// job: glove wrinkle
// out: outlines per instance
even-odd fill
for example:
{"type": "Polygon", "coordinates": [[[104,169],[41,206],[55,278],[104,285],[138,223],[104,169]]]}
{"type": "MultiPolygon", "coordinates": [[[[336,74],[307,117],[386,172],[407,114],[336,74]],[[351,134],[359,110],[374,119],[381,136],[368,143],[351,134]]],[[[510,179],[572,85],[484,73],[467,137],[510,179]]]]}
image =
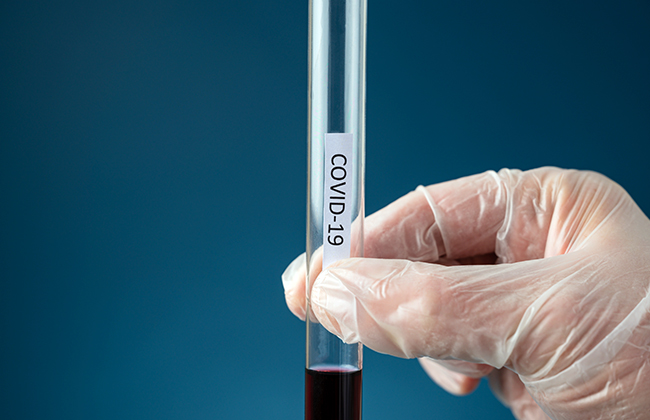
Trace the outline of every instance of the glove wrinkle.
{"type": "MultiPolygon", "coordinates": [[[[650,294],[642,299],[624,320],[620,323],[602,340],[580,359],[576,361],[567,368],[553,376],[539,379],[532,377],[522,377],[522,380],[526,385],[541,391],[556,388],[563,388],[569,386],[577,386],[588,379],[616,356],[629,339],[642,320],[650,315],[650,294]]],[[[650,348],[643,348],[649,352],[650,348]]]]}
{"type": "Polygon", "coordinates": [[[438,221],[440,218],[440,213],[433,199],[425,187],[421,185],[416,188],[416,190],[423,194],[428,203],[434,218],[434,222],[426,232],[428,233],[427,238],[430,234],[432,248],[431,252],[436,256],[430,262],[435,262],[440,258],[445,256],[447,247],[444,233],[440,229],[438,221]]]}

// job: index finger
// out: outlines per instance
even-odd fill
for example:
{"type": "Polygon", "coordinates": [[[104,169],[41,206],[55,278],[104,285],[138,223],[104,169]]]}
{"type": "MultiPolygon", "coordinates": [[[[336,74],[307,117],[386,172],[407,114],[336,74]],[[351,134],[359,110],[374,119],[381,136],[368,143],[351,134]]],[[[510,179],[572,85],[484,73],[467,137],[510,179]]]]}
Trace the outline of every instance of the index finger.
{"type": "Polygon", "coordinates": [[[405,259],[413,261],[435,262],[440,258],[457,259],[495,253],[501,256],[504,250],[499,248],[501,239],[510,233],[509,240],[525,249],[526,258],[543,258],[546,237],[552,216],[552,191],[543,187],[561,176],[562,171],[555,168],[541,168],[526,172],[504,169],[498,173],[491,171],[425,187],[420,187],[367,218],[365,224],[365,256],[370,258],[405,259]],[[513,225],[513,218],[520,219],[517,232],[509,232],[508,227],[513,225]],[[522,238],[521,244],[517,243],[517,238],[522,238]]]}
{"type": "Polygon", "coordinates": [[[367,218],[365,224],[365,257],[376,258],[405,259],[415,261],[436,262],[440,257],[457,258],[493,253],[496,234],[503,222],[504,206],[501,199],[500,188],[496,173],[492,171],[425,187],[421,186],[416,190],[400,198],[367,218]]]}

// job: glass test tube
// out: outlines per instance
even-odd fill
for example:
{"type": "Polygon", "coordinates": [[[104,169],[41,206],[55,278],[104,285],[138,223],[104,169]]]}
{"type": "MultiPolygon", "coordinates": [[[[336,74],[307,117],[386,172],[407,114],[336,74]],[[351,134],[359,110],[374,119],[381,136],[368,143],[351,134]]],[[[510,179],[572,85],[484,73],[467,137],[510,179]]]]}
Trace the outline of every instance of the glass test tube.
{"type": "MultiPolygon", "coordinates": [[[[310,292],[313,281],[319,272],[333,262],[343,258],[363,256],[364,180],[365,154],[365,68],[366,0],[310,0],[309,51],[309,152],[307,230],[307,307],[310,308],[310,292]]],[[[319,324],[313,313],[308,309],[306,319],[307,331],[305,420],[357,420],[361,419],[362,348],[360,344],[346,344],[319,324]]]]}

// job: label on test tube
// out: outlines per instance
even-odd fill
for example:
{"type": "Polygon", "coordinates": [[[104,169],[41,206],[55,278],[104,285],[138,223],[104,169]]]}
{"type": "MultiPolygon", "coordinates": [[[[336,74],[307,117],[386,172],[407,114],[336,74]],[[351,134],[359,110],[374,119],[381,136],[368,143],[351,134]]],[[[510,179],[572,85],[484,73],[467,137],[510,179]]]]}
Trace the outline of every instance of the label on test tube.
{"type": "Polygon", "coordinates": [[[324,164],[325,172],[325,178],[323,220],[323,269],[327,268],[331,263],[350,257],[350,250],[352,199],[352,173],[354,165],[353,158],[353,133],[326,133],[325,138],[325,160],[324,164]]]}

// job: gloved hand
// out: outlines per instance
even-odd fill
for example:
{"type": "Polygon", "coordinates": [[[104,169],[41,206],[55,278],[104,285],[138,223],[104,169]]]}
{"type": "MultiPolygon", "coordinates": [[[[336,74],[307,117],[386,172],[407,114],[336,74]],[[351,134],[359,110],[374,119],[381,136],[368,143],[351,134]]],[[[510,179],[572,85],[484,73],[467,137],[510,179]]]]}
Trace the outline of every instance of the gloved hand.
{"type": "MultiPolygon", "coordinates": [[[[473,391],[481,377],[489,374],[491,388],[519,419],[650,419],[650,221],[622,188],[599,173],[543,168],[530,171],[504,170],[464,178],[415,190],[365,220],[365,258],[338,261],[312,280],[311,308],[321,324],[347,342],[360,342],[376,351],[406,358],[418,357],[431,378],[457,395],[473,391]]],[[[288,306],[298,317],[305,317],[305,272],[303,255],[282,274],[288,306]]]]}

